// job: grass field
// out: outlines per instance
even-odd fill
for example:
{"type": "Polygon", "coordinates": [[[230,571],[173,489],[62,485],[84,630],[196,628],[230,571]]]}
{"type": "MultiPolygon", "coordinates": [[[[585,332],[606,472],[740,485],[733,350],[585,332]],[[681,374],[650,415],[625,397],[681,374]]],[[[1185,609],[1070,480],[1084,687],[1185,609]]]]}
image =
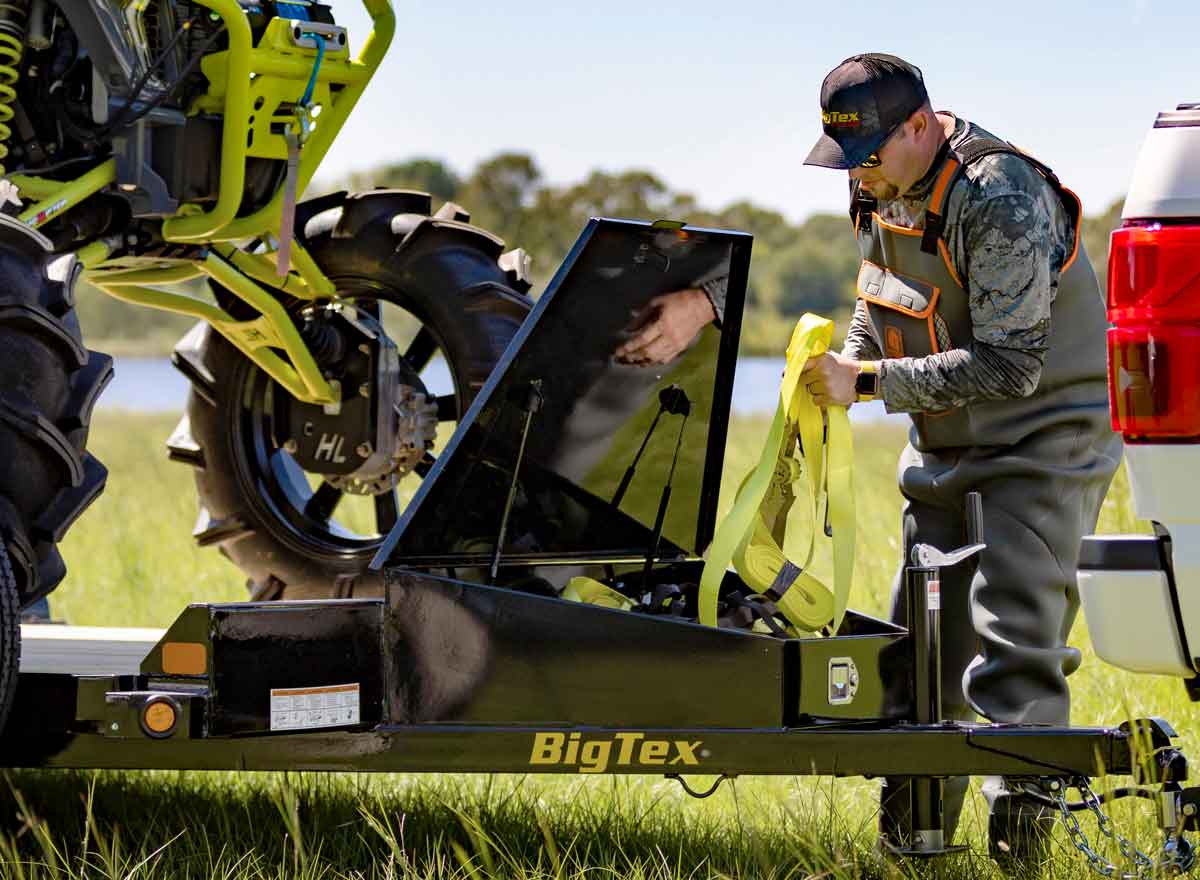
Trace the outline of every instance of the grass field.
{"type": "MultiPolygon", "coordinates": [[[[876,784],[867,781],[799,778],[742,778],[705,801],[690,800],[673,781],[652,777],[579,777],[117,772],[68,773],[20,771],[0,779],[0,877],[316,878],[463,877],[467,876],[664,878],[743,877],[849,877],[908,874],[875,861],[872,852],[876,784]]],[[[243,599],[242,577],[212,550],[195,550],[189,536],[196,511],[189,469],[167,462],[163,447],[174,418],[100,413],[91,446],[111,470],[108,490],[66,538],[69,579],[51,599],[54,617],[78,624],[167,625],[187,602],[243,599]]],[[[895,458],[903,435],[894,429],[866,428],[856,434],[859,544],[852,607],[882,614],[899,552],[895,458]]],[[[1133,715],[1165,715],[1182,733],[1182,746],[1195,754],[1200,718],[1176,681],[1127,675],[1096,660],[1081,619],[1072,639],[1086,654],[1082,669],[1072,678],[1076,723],[1113,724],[1133,715]]],[[[939,877],[990,877],[995,873],[983,852],[982,801],[972,795],[959,834],[977,853],[942,863],[939,877]]],[[[725,483],[735,485],[755,459],[767,423],[744,420],[734,425],[725,483]]],[[[1147,849],[1158,844],[1145,802],[1124,800],[1112,808],[1117,824],[1147,849]]],[[[1102,532],[1136,530],[1122,474],[1104,506],[1102,532]]],[[[1045,877],[1087,876],[1085,862],[1069,850],[1061,829],[1056,832],[1054,860],[1045,877]]],[[[1083,824],[1094,840],[1095,824],[1083,824]]]]}

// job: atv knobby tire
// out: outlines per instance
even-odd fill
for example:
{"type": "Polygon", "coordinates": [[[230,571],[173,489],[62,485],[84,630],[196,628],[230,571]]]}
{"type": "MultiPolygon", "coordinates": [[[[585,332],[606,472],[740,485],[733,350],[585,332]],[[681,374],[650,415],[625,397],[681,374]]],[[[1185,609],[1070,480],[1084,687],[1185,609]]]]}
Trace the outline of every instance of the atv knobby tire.
{"type": "Polygon", "coordinates": [[[0,654],[0,729],[8,708],[17,671],[17,618],[20,611],[55,589],[66,573],[58,545],[68,528],[103,489],[107,470],[85,450],[93,405],[112,375],[112,358],[83,348],[75,307],[74,286],[82,267],[73,255],[53,255],[49,240],[12,218],[0,214],[0,540],[5,551],[0,581],[0,654]]]}
{"type": "Polygon", "coordinates": [[[106,355],[86,350],[83,346],[75,310],[74,288],[81,266],[73,255],[53,256],[46,238],[5,216],[0,216],[0,529],[15,576],[20,605],[24,608],[51,591],[65,576],[65,566],[57,546],[67,529],[103,489],[107,470],[85,450],[94,402],[112,375],[112,360],[106,355]]]}
{"type": "MultiPolygon", "coordinates": [[[[319,493],[332,488],[327,484],[314,491],[297,480],[298,466],[276,448],[265,425],[272,416],[263,402],[271,397],[272,382],[219,334],[202,323],[181,340],[172,359],[193,384],[185,417],[167,444],[171,458],[194,466],[200,511],[194,537],[201,546],[214,545],[248,576],[248,588],[254,600],[348,597],[372,590],[360,577],[382,542],[387,523],[381,523],[378,537],[352,538],[331,527],[319,493]]],[[[327,197],[299,206],[296,225],[300,240],[345,300],[394,304],[418,319],[424,328],[403,356],[425,362],[440,348],[454,380],[453,400],[440,401],[440,420],[458,420],[477,394],[529,310],[530,300],[511,286],[517,281],[498,264],[503,242],[449,215],[463,217],[452,205],[431,217],[429,195],[380,190],[352,196],[327,197]]]]}

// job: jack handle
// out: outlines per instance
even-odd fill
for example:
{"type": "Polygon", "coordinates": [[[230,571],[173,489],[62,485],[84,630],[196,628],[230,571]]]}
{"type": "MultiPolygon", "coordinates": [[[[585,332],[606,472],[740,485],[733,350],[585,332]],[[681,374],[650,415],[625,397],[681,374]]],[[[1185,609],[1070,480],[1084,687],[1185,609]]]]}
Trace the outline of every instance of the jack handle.
{"type": "Polygon", "coordinates": [[[927,544],[915,544],[911,552],[911,561],[913,566],[928,568],[939,568],[951,566],[980,552],[986,548],[983,531],[981,494],[977,491],[970,491],[965,498],[965,518],[967,545],[951,551],[943,552],[927,544]]]}

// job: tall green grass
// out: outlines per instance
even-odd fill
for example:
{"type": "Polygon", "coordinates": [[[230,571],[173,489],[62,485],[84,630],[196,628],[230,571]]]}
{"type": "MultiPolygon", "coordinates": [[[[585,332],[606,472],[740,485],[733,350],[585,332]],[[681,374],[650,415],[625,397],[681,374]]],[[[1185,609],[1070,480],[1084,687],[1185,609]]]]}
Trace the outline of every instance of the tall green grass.
{"type": "MultiPolygon", "coordinates": [[[[407,878],[508,877],[531,878],[751,878],[902,876],[927,869],[881,864],[873,854],[876,783],[859,779],[743,778],[725,784],[709,800],[690,800],[673,781],[655,777],[309,774],[15,771],[0,779],[0,877],[27,878],[407,878]]],[[[244,599],[242,577],[214,551],[194,549],[190,536],[196,506],[189,468],[166,461],[163,445],[175,419],[104,413],[98,414],[91,447],[111,469],[109,488],[64,542],[71,574],[51,600],[53,617],[77,624],[166,626],[187,602],[244,599]]],[[[856,498],[859,540],[852,607],[882,615],[900,554],[895,466],[903,434],[891,427],[869,427],[856,430],[856,498]]],[[[1138,715],[1164,715],[1180,730],[1182,747],[1195,753],[1200,719],[1176,681],[1126,674],[1096,659],[1081,618],[1071,640],[1084,651],[1084,665],[1072,679],[1076,724],[1113,724],[1138,715]]],[[[982,801],[971,797],[959,834],[976,852],[946,861],[937,870],[946,877],[995,877],[984,850],[982,801]]],[[[726,463],[722,510],[732,505],[730,489],[752,465],[768,425],[762,419],[735,422],[726,463]]],[[[1145,801],[1120,801],[1112,809],[1118,825],[1148,850],[1158,845],[1145,801]]],[[[1127,482],[1120,474],[1105,503],[1100,531],[1121,532],[1145,528],[1131,517],[1127,482]]],[[[1087,875],[1059,830],[1053,860],[1042,875],[1061,879],[1087,875]]]]}

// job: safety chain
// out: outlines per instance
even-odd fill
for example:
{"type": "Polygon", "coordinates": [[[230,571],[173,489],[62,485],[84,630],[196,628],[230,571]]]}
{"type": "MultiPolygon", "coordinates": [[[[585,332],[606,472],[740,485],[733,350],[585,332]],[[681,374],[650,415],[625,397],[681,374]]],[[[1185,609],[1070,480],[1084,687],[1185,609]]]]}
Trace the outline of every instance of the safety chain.
{"type": "MultiPolygon", "coordinates": [[[[1105,877],[1115,877],[1121,880],[1145,880],[1154,876],[1157,867],[1151,858],[1137,849],[1132,842],[1113,830],[1111,820],[1102,810],[1100,801],[1085,776],[1072,779],[1069,785],[1059,783],[1055,795],[1061,821],[1076,849],[1086,857],[1091,868],[1099,875],[1105,877]],[[1123,857],[1134,866],[1134,871],[1122,871],[1093,848],[1066,801],[1066,791],[1068,787],[1077,787],[1088,809],[1096,816],[1100,833],[1116,843],[1123,857]]],[[[1164,864],[1168,868],[1173,866],[1164,864]]]]}

